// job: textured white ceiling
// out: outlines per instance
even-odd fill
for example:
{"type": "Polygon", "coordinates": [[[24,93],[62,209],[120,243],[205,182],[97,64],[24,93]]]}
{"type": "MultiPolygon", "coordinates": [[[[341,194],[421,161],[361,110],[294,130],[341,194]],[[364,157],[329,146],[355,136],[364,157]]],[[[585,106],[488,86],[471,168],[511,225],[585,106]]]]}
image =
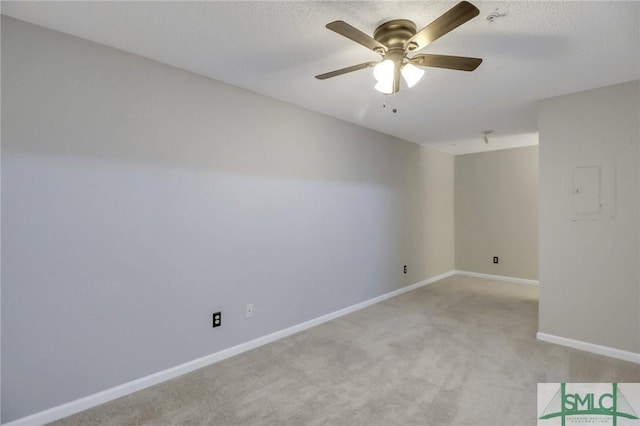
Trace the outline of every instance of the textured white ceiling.
{"type": "Polygon", "coordinates": [[[640,2],[565,2],[561,1],[473,2],[480,10],[480,15],[433,43],[420,52],[480,57],[485,61],[472,73],[430,68],[421,82],[412,89],[402,88],[399,94],[386,97],[387,109],[382,107],[385,96],[373,90],[374,80],[370,69],[322,81],[314,79],[314,75],[366,61],[377,60],[380,56],[324,28],[325,23],[341,19],[371,35],[380,22],[403,17],[412,20],[421,28],[453,6],[457,2],[335,2],[290,1],[228,2],[21,2],[1,1],[3,14],[124,50],[392,135],[454,153],[471,152],[531,143],[531,136],[512,136],[537,132],[537,100],[545,98],[632,80],[640,78],[640,2]],[[481,131],[488,129],[495,130],[490,140],[501,141],[499,145],[483,143],[481,131]],[[485,18],[497,9],[508,15],[491,23],[485,18]],[[396,107],[398,112],[393,114],[390,107],[396,107]]]}

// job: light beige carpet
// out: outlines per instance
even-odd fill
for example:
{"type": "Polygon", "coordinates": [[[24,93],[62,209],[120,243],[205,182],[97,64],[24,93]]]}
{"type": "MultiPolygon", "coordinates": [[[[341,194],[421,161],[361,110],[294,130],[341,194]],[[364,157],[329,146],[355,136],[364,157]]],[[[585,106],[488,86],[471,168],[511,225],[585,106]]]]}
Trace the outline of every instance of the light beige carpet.
{"type": "Polygon", "coordinates": [[[537,287],[459,276],[454,276],[276,342],[57,422],[66,425],[112,424],[117,425],[325,425],[536,425],[536,391],[538,382],[640,382],[640,365],[608,358],[537,341],[537,287]]]}

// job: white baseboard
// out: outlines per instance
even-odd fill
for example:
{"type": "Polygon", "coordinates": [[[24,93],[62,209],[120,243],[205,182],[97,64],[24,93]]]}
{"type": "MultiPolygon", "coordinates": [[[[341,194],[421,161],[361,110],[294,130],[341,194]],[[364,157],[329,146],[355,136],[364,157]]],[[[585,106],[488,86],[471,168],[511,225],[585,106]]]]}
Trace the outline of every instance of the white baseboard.
{"type": "Polygon", "coordinates": [[[495,280],[504,281],[522,284],[533,285],[538,285],[540,281],[507,276],[486,274],[482,273],[472,272],[467,271],[455,270],[455,274],[468,276],[488,279],[495,280]]]}
{"type": "Polygon", "coordinates": [[[536,337],[539,340],[560,345],[593,353],[635,363],[640,363],[640,353],[636,353],[613,348],[596,344],[576,340],[562,337],[540,332],[537,332],[536,337]]]}
{"type": "Polygon", "coordinates": [[[454,275],[456,271],[451,271],[356,304],[273,333],[258,338],[203,357],[150,375],[46,410],[6,423],[5,426],[29,426],[42,425],[80,412],[185,374],[228,358],[273,342],[280,339],[297,333],[375,304],[454,275]]]}

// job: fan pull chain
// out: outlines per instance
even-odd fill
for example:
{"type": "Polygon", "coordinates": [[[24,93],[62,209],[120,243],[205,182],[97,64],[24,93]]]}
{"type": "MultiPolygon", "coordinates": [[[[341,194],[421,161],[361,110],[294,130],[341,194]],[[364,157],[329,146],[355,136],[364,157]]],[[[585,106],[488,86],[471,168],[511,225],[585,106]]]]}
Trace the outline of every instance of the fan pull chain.
{"type": "MultiPolygon", "coordinates": [[[[388,95],[384,95],[382,106],[383,109],[385,109],[387,108],[387,104],[386,100],[388,95]]],[[[391,110],[394,114],[397,113],[397,108],[392,105],[391,106],[391,110]]]]}

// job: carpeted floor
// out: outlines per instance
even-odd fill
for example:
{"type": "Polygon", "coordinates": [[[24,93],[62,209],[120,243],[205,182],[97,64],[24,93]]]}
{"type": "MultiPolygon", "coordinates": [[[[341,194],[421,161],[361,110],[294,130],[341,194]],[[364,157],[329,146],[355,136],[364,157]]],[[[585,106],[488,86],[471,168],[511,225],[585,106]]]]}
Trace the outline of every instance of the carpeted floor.
{"type": "Polygon", "coordinates": [[[111,424],[116,425],[201,425],[467,425],[536,425],[536,391],[538,382],[640,382],[640,365],[604,357],[537,341],[537,287],[461,276],[454,276],[441,281],[175,379],[56,422],[65,425],[111,424]]]}

